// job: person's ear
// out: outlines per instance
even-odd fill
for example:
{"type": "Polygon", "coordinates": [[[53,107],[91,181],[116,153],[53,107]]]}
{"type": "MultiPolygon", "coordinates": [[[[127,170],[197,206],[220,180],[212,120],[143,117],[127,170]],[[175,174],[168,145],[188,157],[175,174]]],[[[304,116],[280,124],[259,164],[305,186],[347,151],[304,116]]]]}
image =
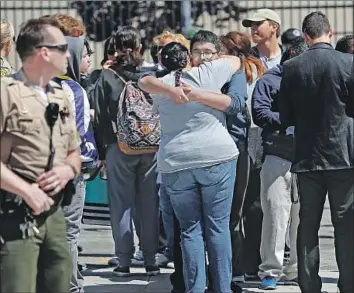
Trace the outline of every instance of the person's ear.
{"type": "Polygon", "coordinates": [[[309,43],[311,42],[311,38],[310,37],[307,33],[303,33],[306,43],[310,44],[309,43]]]}
{"type": "Polygon", "coordinates": [[[142,48],[142,44],[140,43],[137,49],[137,52],[140,53],[141,53],[142,48]]]}
{"type": "Polygon", "coordinates": [[[47,48],[43,47],[41,48],[39,48],[39,53],[46,62],[49,62],[50,60],[50,56],[49,52],[50,52],[47,48]]]}
{"type": "Polygon", "coordinates": [[[329,36],[328,34],[329,38],[333,38],[332,37],[334,34],[334,32],[332,28],[330,28],[329,32],[329,36]]]}

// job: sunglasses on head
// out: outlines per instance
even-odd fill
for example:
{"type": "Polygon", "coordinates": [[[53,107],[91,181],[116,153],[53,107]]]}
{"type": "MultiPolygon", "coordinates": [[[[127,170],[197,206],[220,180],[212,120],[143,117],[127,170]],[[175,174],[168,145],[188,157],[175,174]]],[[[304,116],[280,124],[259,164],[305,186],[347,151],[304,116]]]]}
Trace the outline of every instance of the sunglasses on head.
{"type": "Polygon", "coordinates": [[[35,47],[38,48],[42,48],[44,47],[49,49],[53,49],[57,50],[61,52],[66,52],[68,49],[68,44],[63,44],[61,45],[40,45],[35,47]]]}

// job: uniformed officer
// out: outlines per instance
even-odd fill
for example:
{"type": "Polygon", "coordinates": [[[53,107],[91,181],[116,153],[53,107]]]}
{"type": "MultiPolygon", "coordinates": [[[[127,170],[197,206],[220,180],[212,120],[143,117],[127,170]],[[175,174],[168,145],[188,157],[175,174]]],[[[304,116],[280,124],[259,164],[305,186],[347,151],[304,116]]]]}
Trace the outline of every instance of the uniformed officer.
{"type": "Polygon", "coordinates": [[[0,122],[1,156],[0,234],[0,288],[2,293],[15,292],[61,293],[68,292],[72,269],[65,232],[65,222],[61,206],[70,199],[70,183],[80,171],[81,166],[75,124],[68,99],[58,85],[50,80],[66,72],[68,53],[66,40],[56,20],[47,18],[30,19],[22,26],[17,39],[16,48],[23,65],[20,71],[9,78],[2,78],[1,83],[0,122]]]}

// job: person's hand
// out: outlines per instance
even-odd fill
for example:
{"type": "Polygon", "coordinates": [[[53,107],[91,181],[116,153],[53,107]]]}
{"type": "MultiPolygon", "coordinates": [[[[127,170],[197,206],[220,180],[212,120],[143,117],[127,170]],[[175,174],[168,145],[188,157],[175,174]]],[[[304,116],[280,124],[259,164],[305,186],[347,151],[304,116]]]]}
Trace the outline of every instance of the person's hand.
{"type": "Polygon", "coordinates": [[[43,174],[37,179],[37,182],[42,190],[46,192],[51,196],[53,196],[59,193],[66,185],[70,180],[74,179],[75,175],[73,171],[69,165],[62,165],[54,166],[50,171],[43,174]]]}
{"type": "Polygon", "coordinates": [[[54,203],[53,199],[48,196],[43,190],[39,188],[39,185],[34,183],[30,185],[30,187],[26,192],[25,196],[23,196],[23,199],[32,210],[33,214],[35,215],[39,215],[43,212],[48,211],[50,208],[54,203]]]}
{"type": "Polygon", "coordinates": [[[112,64],[113,66],[114,61],[110,60],[107,60],[103,65],[102,67],[105,69],[108,69],[112,64]]]}
{"type": "Polygon", "coordinates": [[[197,101],[200,95],[200,93],[197,89],[192,87],[189,85],[183,83],[182,86],[183,86],[183,90],[185,94],[190,101],[197,101]]]}
{"type": "Polygon", "coordinates": [[[183,87],[172,87],[168,94],[169,97],[174,103],[179,104],[184,104],[188,102],[189,102],[189,100],[187,96],[185,95],[183,87]]]}

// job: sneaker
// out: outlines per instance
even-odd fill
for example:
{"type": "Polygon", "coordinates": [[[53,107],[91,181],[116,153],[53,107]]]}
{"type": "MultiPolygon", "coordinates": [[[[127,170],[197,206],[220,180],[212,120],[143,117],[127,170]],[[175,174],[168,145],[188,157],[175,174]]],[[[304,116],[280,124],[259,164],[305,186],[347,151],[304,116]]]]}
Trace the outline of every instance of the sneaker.
{"type": "Polygon", "coordinates": [[[239,283],[233,282],[232,281],[231,286],[232,293],[242,293],[247,291],[243,291],[242,287],[239,286],[241,285],[237,284],[239,283]]]}
{"type": "Polygon", "coordinates": [[[116,276],[121,277],[126,277],[131,276],[130,269],[129,267],[122,267],[118,266],[113,270],[113,274],[116,276]]]}
{"type": "Polygon", "coordinates": [[[233,276],[232,278],[232,282],[241,283],[245,283],[245,277],[244,275],[241,275],[237,276],[233,276]]]}
{"type": "Polygon", "coordinates": [[[87,265],[84,263],[78,263],[77,267],[78,267],[79,272],[83,272],[83,271],[87,270],[87,265]]]}
{"type": "Polygon", "coordinates": [[[276,289],[277,281],[274,277],[265,277],[267,278],[263,279],[259,288],[259,289],[264,290],[274,290],[276,289]]]}
{"type": "Polygon", "coordinates": [[[142,266],[144,265],[144,261],[143,252],[139,250],[135,252],[132,259],[131,258],[131,262],[132,266],[142,266]]]}
{"type": "Polygon", "coordinates": [[[156,265],[145,266],[146,274],[148,276],[156,276],[160,274],[160,268],[156,265]]]}
{"type": "Polygon", "coordinates": [[[119,261],[118,257],[114,257],[112,258],[108,261],[108,265],[112,267],[117,267],[119,265],[119,261]]]}
{"type": "Polygon", "coordinates": [[[168,264],[172,262],[172,260],[168,258],[165,254],[157,254],[156,257],[156,264],[160,267],[167,267],[168,264]]]}

